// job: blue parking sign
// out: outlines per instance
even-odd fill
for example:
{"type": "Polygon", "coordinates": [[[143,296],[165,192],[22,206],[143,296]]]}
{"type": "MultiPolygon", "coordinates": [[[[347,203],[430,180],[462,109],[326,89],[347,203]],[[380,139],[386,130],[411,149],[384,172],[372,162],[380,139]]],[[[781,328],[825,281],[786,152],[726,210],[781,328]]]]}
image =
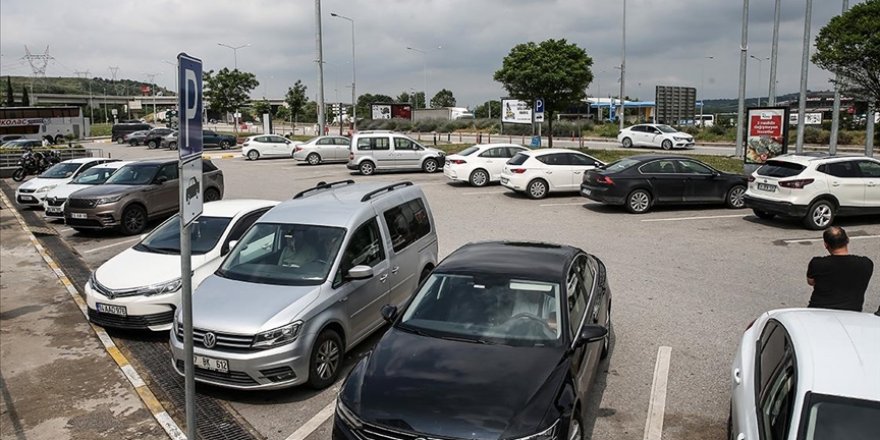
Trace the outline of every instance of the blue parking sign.
{"type": "Polygon", "coordinates": [[[181,160],[201,155],[203,150],[202,125],[203,102],[202,71],[202,60],[180,53],[178,57],[178,77],[179,133],[178,140],[179,156],[181,160]]]}

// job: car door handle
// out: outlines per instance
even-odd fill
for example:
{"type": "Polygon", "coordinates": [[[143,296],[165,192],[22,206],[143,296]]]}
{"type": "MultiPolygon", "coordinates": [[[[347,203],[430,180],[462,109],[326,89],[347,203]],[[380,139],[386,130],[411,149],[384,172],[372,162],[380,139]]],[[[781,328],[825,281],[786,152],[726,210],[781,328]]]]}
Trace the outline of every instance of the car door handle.
{"type": "Polygon", "coordinates": [[[382,283],[386,282],[387,278],[388,278],[388,274],[383,274],[379,279],[382,283]]]}
{"type": "Polygon", "coordinates": [[[338,301],[341,303],[342,303],[346,302],[349,298],[350,297],[346,296],[342,298],[338,301]]]}
{"type": "Polygon", "coordinates": [[[740,385],[742,382],[741,371],[739,368],[735,368],[733,372],[733,378],[736,385],[740,385]]]}
{"type": "Polygon", "coordinates": [[[840,186],[840,182],[838,181],[832,181],[831,185],[835,187],[840,186]]]}
{"type": "Polygon", "coordinates": [[[394,274],[398,273],[399,269],[399,266],[397,266],[391,269],[391,273],[394,274]]]}
{"type": "Polygon", "coordinates": [[[574,174],[580,174],[583,172],[581,171],[574,171],[574,174]]]}
{"type": "Polygon", "coordinates": [[[867,185],[868,187],[872,187],[877,186],[877,183],[872,181],[869,181],[867,185]]]}

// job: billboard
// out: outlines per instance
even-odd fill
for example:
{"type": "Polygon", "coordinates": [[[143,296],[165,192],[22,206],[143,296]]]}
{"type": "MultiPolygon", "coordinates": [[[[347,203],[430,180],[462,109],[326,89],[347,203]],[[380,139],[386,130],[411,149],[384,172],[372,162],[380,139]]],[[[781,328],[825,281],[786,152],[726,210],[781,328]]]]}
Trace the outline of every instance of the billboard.
{"type": "Polygon", "coordinates": [[[762,108],[748,108],[746,146],[744,160],[745,164],[762,164],[774,157],[787,153],[788,135],[788,127],[789,111],[788,107],[766,107],[762,108]]]}
{"type": "Polygon", "coordinates": [[[395,103],[391,104],[371,104],[371,119],[406,119],[408,120],[412,118],[412,106],[409,104],[402,104],[395,103]]]}
{"type": "Polygon", "coordinates": [[[681,121],[694,121],[696,113],[696,89],[692,87],[666,86],[657,85],[656,88],[656,122],[676,125],[681,121]]]}
{"type": "Polygon", "coordinates": [[[507,123],[532,124],[532,110],[526,101],[507,99],[502,99],[502,112],[501,119],[502,123],[507,123]]]}
{"type": "MultiPolygon", "coordinates": [[[[804,121],[805,125],[820,125],[822,122],[822,112],[817,112],[815,113],[805,113],[805,119],[804,121]]],[[[789,123],[793,125],[797,125],[798,121],[798,113],[789,113],[789,123]]]]}

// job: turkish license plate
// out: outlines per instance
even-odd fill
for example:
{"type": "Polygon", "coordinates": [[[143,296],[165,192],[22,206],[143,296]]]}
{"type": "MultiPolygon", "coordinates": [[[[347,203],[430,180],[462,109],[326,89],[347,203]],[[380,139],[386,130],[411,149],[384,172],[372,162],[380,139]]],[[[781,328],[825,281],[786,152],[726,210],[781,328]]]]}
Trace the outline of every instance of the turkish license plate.
{"type": "Polygon", "coordinates": [[[46,208],[46,212],[49,213],[60,213],[62,212],[62,208],[60,207],[51,207],[51,206],[46,208]]]}
{"type": "Polygon", "coordinates": [[[224,373],[228,373],[229,369],[227,360],[219,359],[212,358],[198,355],[194,355],[194,363],[195,367],[212,371],[224,373]]]}
{"type": "Polygon", "coordinates": [[[85,219],[87,218],[87,214],[83,213],[71,213],[71,217],[75,219],[85,219]]]}
{"type": "Polygon", "coordinates": [[[121,316],[127,316],[127,310],[126,306],[111,305],[109,304],[97,303],[96,306],[98,312],[103,313],[116,315],[121,316]]]}
{"type": "Polygon", "coordinates": [[[777,187],[776,185],[760,183],[757,184],[757,189],[760,190],[770,192],[775,192],[777,187]]]}
{"type": "Polygon", "coordinates": [[[502,184],[505,184],[509,182],[509,179],[504,177],[500,177],[502,178],[500,180],[502,184]]]}
{"type": "Polygon", "coordinates": [[[29,195],[20,195],[19,198],[24,201],[29,201],[33,200],[33,197],[29,195]]]}
{"type": "Polygon", "coordinates": [[[591,195],[592,191],[589,189],[582,189],[582,193],[587,196],[591,195]]]}

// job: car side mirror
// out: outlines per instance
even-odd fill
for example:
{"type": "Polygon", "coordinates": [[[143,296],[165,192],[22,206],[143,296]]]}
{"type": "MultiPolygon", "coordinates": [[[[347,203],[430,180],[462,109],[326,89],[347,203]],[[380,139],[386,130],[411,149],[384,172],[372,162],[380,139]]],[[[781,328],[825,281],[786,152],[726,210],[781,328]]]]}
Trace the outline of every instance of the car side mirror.
{"type": "Polygon", "coordinates": [[[576,341],[576,346],[582,346],[591,343],[601,341],[608,335],[608,331],[605,327],[598,325],[585,325],[581,331],[576,341]]]}
{"type": "Polygon", "coordinates": [[[291,141],[287,140],[284,142],[289,145],[290,143],[291,145],[291,141]]]}
{"type": "Polygon", "coordinates": [[[398,310],[396,306],[387,304],[382,307],[380,312],[383,319],[390,323],[392,322],[397,318],[398,310]]]}
{"type": "Polygon", "coordinates": [[[347,274],[348,279],[355,280],[367,279],[373,276],[373,268],[369,266],[365,265],[358,265],[350,269],[347,274]]]}
{"type": "Polygon", "coordinates": [[[156,178],[156,183],[158,184],[162,184],[168,181],[168,177],[166,176],[160,176],[156,178]]]}
{"type": "Polygon", "coordinates": [[[238,240],[230,240],[221,250],[221,256],[224,256],[230,252],[234,247],[237,244],[238,240]]]}
{"type": "Polygon", "coordinates": [[[721,173],[717,171],[713,171],[712,173],[713,177],[715,177],[716,178],[721,176],[721,173]]]}

